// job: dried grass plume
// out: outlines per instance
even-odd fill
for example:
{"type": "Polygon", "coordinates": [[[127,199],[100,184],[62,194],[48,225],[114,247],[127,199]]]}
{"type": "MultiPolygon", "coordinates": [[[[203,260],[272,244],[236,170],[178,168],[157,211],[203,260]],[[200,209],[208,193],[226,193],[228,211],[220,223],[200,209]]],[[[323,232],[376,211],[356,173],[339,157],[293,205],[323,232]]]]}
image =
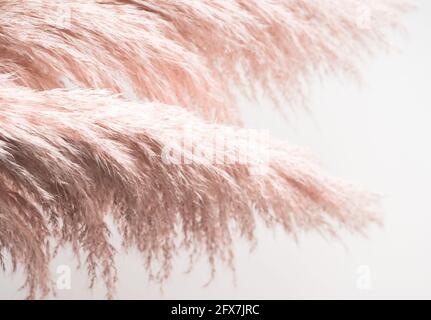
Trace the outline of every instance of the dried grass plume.
{"type": "Polygon", "coordinates": [[[136,247],[146,260],[147,268],[154,279],[165,280],[172,268],[172,259],[180,247],[190,250],[191,256],[205,251],[213,267],[217,258],[232,264],[232,238],[236,232],[253,242],[255,225],[260,218],[270,227],[280,225],[289,233],[310,229],[333,235],[341,227],[359,233],[378,219],[373,207],[375,198],[324,174],[305,152],[284,142],[265,138],[253,140],[246,162],[237,162],[250,145],[248,131],[242,127],[233,88],[240,88],[250,99],[259,100],[255,92],[264,91],[280,108],[283,101],[293,105],[307,96],[307,81],[311,76],[337,72],[355,72],[358,59],[385,43],[385,30],[399,24],[399,15],[406,7],[402,1],[376,0],[232,0],[42,1],[5,1],[0,2],[0,262],[5,266],[9,256],[13,266],[22,265],[26,273],[29,298],[44,297],[51,291],[49,264],[56,249],[71,243],[77,257],[84,255],[92,285],[101,276],[111,297],[116,283],[115,255],[106,218],[112,217],[123,240],[124,248],[136,247]],[[193,136],[201,150],[214,151],[224,161],[210,161],[201,155],[196,156],[196,145],[190,145],[183,139],[186,128],[193,128],[193,136]],[[235,137],[235,142],[217,146],[212,137],[235,137]],[[181,162],[166,161],[166,149],[180,156],[181,162]],[[370,16],[363,26],[358,15],[363,8],[370,16]],[[153,262],[162,262],[161,270],[151,271],[153,262]],[[135,96],[139,102],[126,99],[124,95],[135,96]],[[266,172],[256,174],[264,163],[266,172]]]}

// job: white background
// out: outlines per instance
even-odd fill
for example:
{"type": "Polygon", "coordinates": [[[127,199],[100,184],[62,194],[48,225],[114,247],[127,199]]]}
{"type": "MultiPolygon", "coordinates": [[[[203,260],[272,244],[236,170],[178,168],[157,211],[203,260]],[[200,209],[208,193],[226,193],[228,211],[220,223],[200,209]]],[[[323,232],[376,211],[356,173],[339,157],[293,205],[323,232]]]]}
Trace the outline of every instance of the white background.
{"type": "MultiPolygon", "coordinates": [[[[249,127],[269,130],[275,136],[309,148],[318,156],[331,173],[382,195],[385,217],[385,227],[371,229],[367,237],[343,235],[343,242],[326,240],[315,234],[304,234],[298,244],[282,233],[259,228],[259,246],[252,252],[240,240],[235,250],[237,255],[235,279],[228,268],[221,265],[213,282],[204,288],[210,272],[204,260],[197,263],[192,273],[186,274],[186,256],[179,257],[172,275],[161,291],[159,285],[149,282],[140,258],[136,253],[118,255],[119,279],[116,299],[224,299],[357,298],[431,298],[431,175],[431,1],[419,1],[417,10],[406,17],[407,36],[395,38],[397,50],[371,58],[359,67],[363,73],[362,85],[348,79],[328,79],[316,85],[311,98],[311,114],[299,110],[286,121],[269,107],[243,106],[244,116],[249,127]],[[363,281],[368,274],[369,282],[363,281]]],[[[72,266],[71,290],[59,291],[57,298],[78,299],[104,298],[103,286],[88,291],[85,271],[76,271],[71,252],[64,252],[53,262],[52,269],[55,280],[56,266],[64,264],[72,266]]],[[[18,274],[0,273],[0,299],[22,299],[26,293],[17,291],[24,277],[18,274]]]]}

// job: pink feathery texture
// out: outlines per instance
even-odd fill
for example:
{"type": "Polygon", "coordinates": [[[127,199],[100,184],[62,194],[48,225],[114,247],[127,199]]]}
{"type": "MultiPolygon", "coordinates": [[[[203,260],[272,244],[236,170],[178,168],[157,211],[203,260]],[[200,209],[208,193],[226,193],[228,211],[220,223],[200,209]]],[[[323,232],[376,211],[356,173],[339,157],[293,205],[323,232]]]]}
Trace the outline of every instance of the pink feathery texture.
{"type": "Polygon", "coordinates": [[[77,257],[84,255],[92,286],[99,277],[105,282],[109,297],[114,293],[116,279],[115,254],[106,220],[111,217],[123,240],[123,248],[136,248],[143,254],[149,274],[158,281],[169,276],[174,255],[183,247],[193,255],[205,252],[213,269],[217,259],[233,264],[232,239],[236,232],[251,241],[255,240],[254,228],[259,219],[271,228],[280,225],[293,236],[300,230],[314,230],[335,236],[339,227],[362,233],[370,223],[379,222],[374,206],[375,197],[328,176],[304,151],[285,142],[263,137],[253,138],[251,151],[249,131],[242,127],[235,96],[238,89],[255,102],[260,91],[271,97],[277,107],[301,103],[307,95],[307,79],[333,72],[355,73],[358,59],[384,44],[387,27],[399,26],[399,16],[408,6],[401,0],[229,0],[45,1],[5,1],[0,2],[0,261],[5,269],[9,256],[14,270],[19,264],[24,267],[29,298],[44,297],[52,290],[49,266],[52,255],[64,245],[71,244],[77,257]],[[224,161],[214,161],[196,153],[196,145],[202,150],[211,150],[224,161]],[[212,142],[221,135],[234,142],[218,145],[212,142]],[[184,139],[186,130],[191,130],[195,145],[184,139]],[[361,14],[370,14],[365,24],[361,24],[361,14]],[[151,271],[155,262],[161,263],[159,270],[151,271]],[[136,97],[134,102],[124,96],[136,97]]]}

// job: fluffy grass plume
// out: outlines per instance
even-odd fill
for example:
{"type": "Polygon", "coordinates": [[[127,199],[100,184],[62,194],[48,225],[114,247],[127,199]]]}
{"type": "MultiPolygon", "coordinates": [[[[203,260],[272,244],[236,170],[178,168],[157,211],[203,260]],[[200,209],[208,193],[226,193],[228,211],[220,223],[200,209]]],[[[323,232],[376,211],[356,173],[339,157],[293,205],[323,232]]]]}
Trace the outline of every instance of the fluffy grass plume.
{"type": "Polygon", "coordinates": [[[374,197],[326,175],[305,152],[284,142],[265,138],[253,140],[251,151],[249,131],[242,128],[235,97],[235,89],[257,102],[256,92],[264,91],[280,109],[283,102],[293,105],[307,96],[307,79],[332,72],[356,73],[357,60],[385,43],[385,30],[399,24],[399,15],[406,7],[402,1],[376,0],[223,0],[51,1],[5,1],[0,1],[0,260],[5,268],[10,257],[14,271],[19,264],[24,267],[29,298],[44,297],[53,290],[48,267],[56,249],[71,243],[77,257],[84,256],[92,286],[99,277],[103,279],[111,298],[116,283],[115,254],[106,220],[110,215],[122,238],[124,248],[135,247],[142,253],[150,276],[161,281],[169,275],[174,255],[181,247],[189,250],[191,256],[205,252],[213,269],[218,258],[233,264],[232,239],[236,232],[251,241],[255,241],[254,228],[259,218],[269,227],[281,226],[294,236],[300,230],[314,230],[335,236],[339,227],[362,233],[370,223],[379,221],[373,207],[374,197]],[[222,161],[209,161],[184,139],[184,131],[191,127],[200,150],[213,151],[222,161]],[[218,146],[213,137],[234,137],[234,142],[218,146]],[[166,150],[180,156],[180,161],[167,161],[166,150]],[[127,100],[124,94],[135,95],[139,102],[127,100]],[[161,262],[161,268],[153,271],[154,262],[161,262]],[[245,153],[247,161],[237,161],[245,153]]]}

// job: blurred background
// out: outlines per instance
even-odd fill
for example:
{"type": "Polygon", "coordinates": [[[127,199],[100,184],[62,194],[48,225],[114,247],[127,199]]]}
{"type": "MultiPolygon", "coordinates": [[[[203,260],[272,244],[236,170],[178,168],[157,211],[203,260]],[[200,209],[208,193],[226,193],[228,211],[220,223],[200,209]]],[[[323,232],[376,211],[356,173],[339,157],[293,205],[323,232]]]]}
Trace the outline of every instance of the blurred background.
{"type": "MultiPolygon", "coordinates": [[[[326,239],[314,233],[303,234],[297,242],[279,230],[272,231],[260,226],[258,232],[258,244],[252,252],[249,246],[239,239],[235,246],[237,270],[233,271],[221,264],[213,281],[205,286],[210,277],[210,271],[205,259],[196,262],[192,271],[187,274],[188,258],[186,254],[180,255],[175,262],[172,275],[163,286],[150,282],[138,254],[133,252],[118,254],[119,279],[116,298],[121,299],[363,299],[431,299],[431,67],[431,1],[418,0],[416,10],[406,16],[406,34],[393,34],[394,49],[387,53],[383,52],[367,60],[360,66],[363,76],[361,84],[350,79],[328,78],[314,83],[308,112],[299,108],[288,114],[288,120],[284,119],[268,103],[260,106],[243,101],[242,108],[247,127],[269,131],[273,136],[289,140],[292,144],[308,147],[331,173],[382,195],[384,228],[373,227],[366,237],[343,234],[340,240],[326,239]]],[[[65,249],[52,264],[53,278],[69,275],[71,280],[54,298],[73,299],[102,299],[106,295],[102,285],[91,290],[87,289],[88,281],[84,270],[77,270],[70,251],[65,249]]],[[[22,273],[0,273],[0,299],[23,299],[26,293],[18,290],[24,279],[22,273]]]]}

